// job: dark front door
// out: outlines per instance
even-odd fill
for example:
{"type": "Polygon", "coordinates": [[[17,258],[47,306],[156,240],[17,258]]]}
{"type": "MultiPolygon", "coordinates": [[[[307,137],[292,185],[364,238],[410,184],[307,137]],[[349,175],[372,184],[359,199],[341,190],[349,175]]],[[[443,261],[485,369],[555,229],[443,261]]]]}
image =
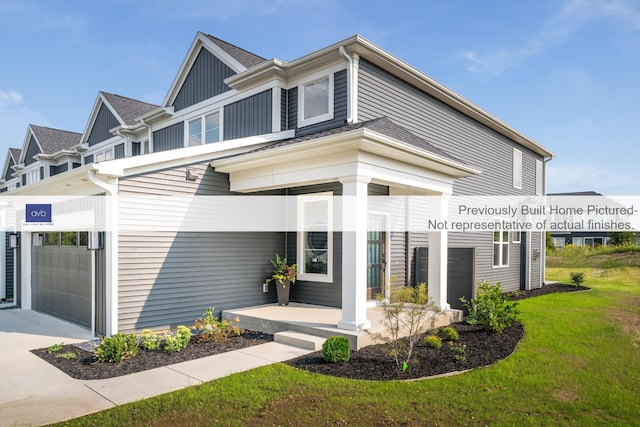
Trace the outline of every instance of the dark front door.
{"type": "Polygon", "coordinates": [[[385,218],[381,216],[369,216],[368,223],[368,230],[367,261],[368,265],[367,270],[367,300],[374,300],[378,294],[383,294],[384,287],[385,271],[386,234],[383,230],[385,229],[385,218]]]}

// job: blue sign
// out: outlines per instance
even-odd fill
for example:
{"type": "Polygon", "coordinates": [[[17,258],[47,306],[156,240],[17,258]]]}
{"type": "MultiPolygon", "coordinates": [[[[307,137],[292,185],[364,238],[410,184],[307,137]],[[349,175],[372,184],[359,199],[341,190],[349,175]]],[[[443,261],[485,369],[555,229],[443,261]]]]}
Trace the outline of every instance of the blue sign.
{"type": "Polygon", "coordinates": [[[51,204],[26,204],[25,219],[27,223],[52,223],[52,213],[51,204]]]}

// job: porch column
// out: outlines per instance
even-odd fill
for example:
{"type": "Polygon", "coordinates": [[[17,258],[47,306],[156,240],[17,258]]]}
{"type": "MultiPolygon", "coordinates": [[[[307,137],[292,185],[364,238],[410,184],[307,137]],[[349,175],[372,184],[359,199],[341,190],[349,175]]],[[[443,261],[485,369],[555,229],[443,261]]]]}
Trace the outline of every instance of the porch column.
{"type": "Polygon", "coordinates": [[[340,178],[343,190],[342,217],[342,317],[337,326],[342,329],[354,330],[370,328],[371,324],[366,316],[367,302],[366,290],[367,284],[367,229],[368,209],[367,202],[369,177],[352,176],[340,178]]]}
{"type": "MultiPolygon", "coordinates": [[[[447,301],[447,291],[448,243],[448,230],[440,230],[428,232],[429,242],[428,273],[428,294],[433,299],[435,304],[443,310],[449,310],[450,306],[447,301]]],[[[442,193],[441,197],[431,197],[429,204],[429,215],[438,220],[443,221],[447,219],[448,215],[448,195],[442,193]]]]}

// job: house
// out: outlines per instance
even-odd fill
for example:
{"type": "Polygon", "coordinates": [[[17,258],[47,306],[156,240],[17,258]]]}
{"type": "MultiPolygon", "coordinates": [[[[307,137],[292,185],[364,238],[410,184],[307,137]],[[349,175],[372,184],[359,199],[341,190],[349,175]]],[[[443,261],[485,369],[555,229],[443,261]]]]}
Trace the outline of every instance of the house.
{"type": "MultiPolygon", "coordinates": [[[[500,281],[505,291],[541,287],[544,276],[544,232],[427,232],[391,229],[392,215],[369,210],[369,196],[544,195],[545,163],[553,154],[521,133],[364,38],[357,35],[294,60],[266,59],[199,31],[195,37],[161,105],[152,105],[100,91],[77,145],[49,154],[25,144],[16,172],[25,184],[7,190],[6,196],[48,197],[65,195],[91,196],[112,201],[103,208],[108,226],[96,232],[86,216],[77,216],[60,230],[47,223],[26,223],[28,207],[14,207],[16,220],[5,219],[8,236],[20,236],[19,247],[6,250],[14,255],[14,289],[20,294],[19,305],[69,319],[101,335],[174,326],[192,321],[211,305],[217,310],[275,303],[275,289],[263,294],[261,285],[271,272],[269,261],[278,252],[299,265],[299,278],[291,294],[292,301],[342,308],[340,328],[352,330],[368,327],[366,309],[377,293],[388,294],[390,286],[408,286],[425,280],[436,304],[445,310],[457,305],[459,296],[472,294],[477,280],[500,281]],[[145,227],[169,213],[171,202],[150,202],[165,197],[177,199],[228,196],[283,196],[297,199],[297,230],[153,230],[145,227]],[[61,173],[40,173],[40,180],[22,178],[27,171],[67,159],[68,170],[61,173]],[[342,228],[333,228],[334,199],[348,200],[336,217],[342,228]]],[[[80,204],[70,203],[43,214],[63,217],[80,211],[80,204]]],[[[214,223],[224,209],[215,204],[206,213],[214,223]]],[[[257,221],[266,213],[257,210],[244,213],[257,221]]],[[[434,206],[439,215],[446,217],[446,208],[434,206]]]]}
{"type": "MultiPolygon", "coordinates": [[[[593,247],[600,246],[607,246],[609,243],[609,231],[604,229],[595,231],[579,230],[551,230],[551,236],[554,247],[563,247],[567,245],[580,246],[589,246],[593,247]]],[[[598,203],[602,203],[604,196],[600,193],[593,191],[583,191],[579,192],[550,193],[548,196],[561,198],[565,197],[568,199],[575,197],[580,197],[591,198],[598,203]]],[[[611,200],[607,203],[613,206],[619,206],[619,204],[611,200]]]]}

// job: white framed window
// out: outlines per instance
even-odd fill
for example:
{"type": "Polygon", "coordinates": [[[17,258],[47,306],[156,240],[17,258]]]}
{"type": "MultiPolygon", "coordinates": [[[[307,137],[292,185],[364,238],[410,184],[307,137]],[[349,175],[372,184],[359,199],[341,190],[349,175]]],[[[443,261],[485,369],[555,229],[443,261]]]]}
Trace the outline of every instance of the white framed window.
{"type": "Polygon", "coordinates": [[[536,170],[535,168],[536,175],[535,180],[536,178],[536,187],[535,191],[537,196],[538,194],[540,197],[543,193],[543,162],[539,160],[536,160],[536,170]]]}
{"type": "Polygon", "coordinates": [[[114,159],[113,158],[113,149],[109,149],[104,151],[96,153],[94,158],[96,162],[106,161],[114,159]]]}
{"type": "Polygon", "coordinates": [[[552,237],[552,242],[554,247],[564,247],[565,245],[565,238],[563,237],[552,237]]]}
{"type": "Polygon", "coordinates": [[[333,283],[333,192],[325,192],[298,196],[298,210],[297,261],[298,279],[311,281],[333,283]]]}
{"type": "Polygon", "coordinates": [[[188,121],[187,130],[187,146],[194,146],[218,142],[221,140],[220,111],[205,115],[188,121]]]}
{"type": "Polygon", "coordinates": [[[334,85],[333,74],[303,84],[298,86],[298,126],[302,127],[332,119],[334,114],[334,85]]]}
{"type": "Polygon", "coordinates": [[[519,150],[514,148],[513,153],[513,187],[518,189],[522,189],[522,152],[519,150]]]}
{"type": "Polygon", "coordinates": [[[26,172],[26,184],[31,184],[36,182],[40,180],[40,168],[35,168],[37,169],[33,169],[26,172]]]}
{"type": "Polygon", "coordinates": [[[572,237],[572,245],[575,246],[583,246],[584,244],[583,237],[572,237]]]}
{"type": "Polygon", "coordinates": [[[504,267],[508,266],[509,256],[509,231],[495,231],[493,234],[493,267],[504,267]]]}
{"type": "Polygon", "coordinates": [[[521,232],[519,231],[513,231],[511,232],[512,236],[511,239],[512,243],[521,243],[521,232]]]}

